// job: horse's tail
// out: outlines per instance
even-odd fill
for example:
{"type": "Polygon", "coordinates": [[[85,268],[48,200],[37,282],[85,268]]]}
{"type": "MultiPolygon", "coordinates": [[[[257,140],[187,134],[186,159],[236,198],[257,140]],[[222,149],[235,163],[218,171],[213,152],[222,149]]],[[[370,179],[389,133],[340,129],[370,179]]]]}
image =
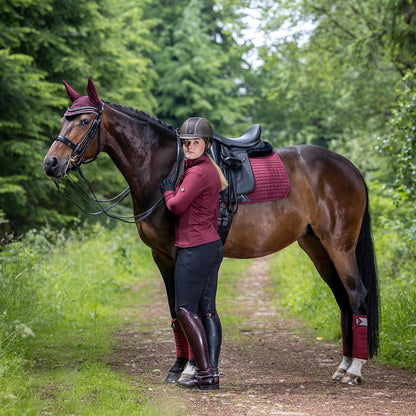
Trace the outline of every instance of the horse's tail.
{"type": "Polygon", "coordinates": [[[365,188],[367,201],[364,214],[356,250],[357,261],[360,275],[364,285],[367,290],[367,306],[368,328],[368,350],[370,358],[377,354],[379,343],[379,295],[377,274],[374,250],[371,228],[371,220],[369,210],[368,188],[363,178],[362,178],[365,188]]]}

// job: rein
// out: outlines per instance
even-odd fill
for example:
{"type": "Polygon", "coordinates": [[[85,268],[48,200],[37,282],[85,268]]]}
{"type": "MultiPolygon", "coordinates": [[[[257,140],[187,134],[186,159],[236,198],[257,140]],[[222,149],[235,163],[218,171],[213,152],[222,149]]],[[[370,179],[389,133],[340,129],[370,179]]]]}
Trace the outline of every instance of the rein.
{"type": "MultiPolygon", "coordinates": [[[[104,200],[98,199],[90,183],[84,175],[81,169],[81,164],[87,164],[92,162],[97,158],[100,147],[100,130],[101,114],[103,110],[101,103],[96,118],[87,133],[78,145],[74,144],[70,139],[59,135],[54,138],[55,141],[59,141],[70,147],[73,151],[68,159],[74,163],[73,169],[79,172],[81,179],[85,182],[92,197],[79,186],[76,183],[68,174],[64,178],[71,187],[85,202],[97,204],[100,209],[94,212],[87,211],[75,201],[64,194],[57,179],[53,180],[59,192],[64,198],[75,205],[86,214],[94,216],[103,214],[126,223],[137,223],[147,218],[157,209],[164,199],[163,194],[158,201],[145,211],[136,215],[124,216],[111,213],[110,210],[119,205],[131,192],[129,185],[121,192],[113,198],[104,200]],[[86,162],[82,160],[82,157],[97,132],[98,129],[97,146],[97,153],[92,159],[86,162]],[[109,203],[113,203],[108,207],[103,207],[102,203],[109,203]],[[75,163],[72,159],[76,159],[75,163]]],[[[181,147],[178,131],[175,128],[177,147],[176,161],[173,181],[175,184],[179,176],[181,147]]]]}

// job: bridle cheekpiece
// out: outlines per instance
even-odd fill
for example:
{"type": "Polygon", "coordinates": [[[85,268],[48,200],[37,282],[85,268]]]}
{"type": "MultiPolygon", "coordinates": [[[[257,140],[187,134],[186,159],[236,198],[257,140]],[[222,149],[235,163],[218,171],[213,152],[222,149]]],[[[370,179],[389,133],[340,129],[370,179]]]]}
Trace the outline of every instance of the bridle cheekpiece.
{"type": "Polygon", "coordinates": [[[69,158],[72,164],[72,168],[75,169],[79,168],[82,163],[86,164],[94,161],[97,157],[100,150],[100,128],[101,116],[103,109],[103,104],[101,100],[98,107],[90,106],[84,106],[73,108],[68,108],[64,115],[67,118],[82,114],[92,113],[96,115],[96,117],[92,124],[83,138],[78,144],[76,144],[65,136],[57,135],[59,136],[54,137],[54,141],[60,141],[72,149],[72,152],[69,158]],[[97,151],[94,157],[87,161],[83,160],[84,153],[97,133],[97,151]]]}

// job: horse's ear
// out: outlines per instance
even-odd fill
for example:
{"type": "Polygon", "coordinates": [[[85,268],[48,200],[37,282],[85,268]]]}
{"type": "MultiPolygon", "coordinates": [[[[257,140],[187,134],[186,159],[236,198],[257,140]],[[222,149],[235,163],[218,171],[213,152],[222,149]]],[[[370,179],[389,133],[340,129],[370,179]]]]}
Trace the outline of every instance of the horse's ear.
{"type": "Polygon", "coordinates": [[[82,96],[74,90],[64,79],[63,82],[67,91],[68,95],[72,102],[73,102],[78,98],[82,96]]]}
{"type": "Polygon", "coordinates": [[[88,96],[91,102],[94,106],[99,107],[100,103],[100,99],[99,98],[94,84],[90,77],[88,80],[87,91],[88,96]]]}

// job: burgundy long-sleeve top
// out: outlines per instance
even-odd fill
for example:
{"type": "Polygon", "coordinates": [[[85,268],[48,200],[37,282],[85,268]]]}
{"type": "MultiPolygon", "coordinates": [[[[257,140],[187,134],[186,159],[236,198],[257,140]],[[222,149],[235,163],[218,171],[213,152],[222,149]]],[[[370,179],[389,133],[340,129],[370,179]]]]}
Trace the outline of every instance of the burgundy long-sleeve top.
{"type": "Polygon", "coordinates": [[[175,246],[182,248],[188,247],[192,247],[215,241],[220,239],[217,229],[218,224],[219,194],[221,185],[218,173],[207,155],[204,155],[195,160],[185,160],[185,170],[179,181],[175,191],[169,190],[164,192],[164,197],[166,202],[167,208],[173,212],[176,216],[175,229],[175,246]]]}

